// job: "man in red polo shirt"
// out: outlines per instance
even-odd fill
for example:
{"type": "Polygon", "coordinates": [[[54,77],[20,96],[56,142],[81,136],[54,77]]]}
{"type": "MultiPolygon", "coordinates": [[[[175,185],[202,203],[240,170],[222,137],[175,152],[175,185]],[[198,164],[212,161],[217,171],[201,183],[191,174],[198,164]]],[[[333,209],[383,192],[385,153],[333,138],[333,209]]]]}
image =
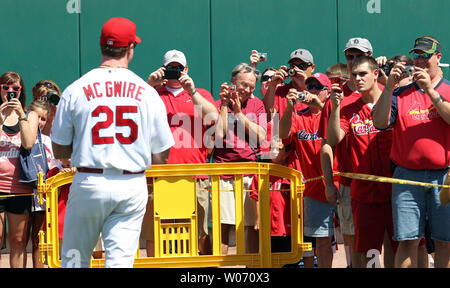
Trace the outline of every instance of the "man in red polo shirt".
{"type": "MultiPolygon", "coordinates": [[[[206,163],[207,155],[207,146],[204,140],[204,135],[207,128],[218,117],[218,111],[215,106],[213,97],[206,89],[196,88],[193,80],[188,74],[188,66],[184,53],[177,50],[170,50],[163,56],[163,66],[149,75],[147,82],[157,90],[166,107],[169,125],[176,144],[171,148],[167,164],[206,163]]],[[[209,178],[198,174],[197,178],[198,189],[197,193],[198,209],[199,254],[209,254],[211,250],[207,226],[207,222],[208,196],[209,178]]],[[[144,218],[142,238],[147,240],[147,253],[152,255],[153,245],[153,211],[152,207],[153,201],[149,201],[147,212],[144,218]]]]}
{"type": "MultiPolygon", "coordinates": [[[[355,80],[354,84],[362,96],[358,98],[353,98],[351,102],[341,107],[344,97],[341,89],[337,84],[333,84],[331,98],[333,108],[331,112],[327,129],[327,143],[333,147],[347,136],[351,163],[353,168],[351,172],[391,177],[389,153],[392,142],[392,130],[378,130],[374,127],[371,114],[373,107],[377,102],[382,92],[377,82],[378,74],[378,65],[373,57],[360,55],[352,63],[352,76],[355,80]]],[[[391,184],[359,180],[351,180],[351,204],[353,215],[355,234],[355,242],[354,253],[360,256],[364,268],[367,259],[365,257],[370,250],[375,249],[381,252],[382,244],[385,248],[384,257],[384,267],[393,267],[393,261],[396,247],[396,243],[392,241],[393,229],[391,198],[391,184]]]]}

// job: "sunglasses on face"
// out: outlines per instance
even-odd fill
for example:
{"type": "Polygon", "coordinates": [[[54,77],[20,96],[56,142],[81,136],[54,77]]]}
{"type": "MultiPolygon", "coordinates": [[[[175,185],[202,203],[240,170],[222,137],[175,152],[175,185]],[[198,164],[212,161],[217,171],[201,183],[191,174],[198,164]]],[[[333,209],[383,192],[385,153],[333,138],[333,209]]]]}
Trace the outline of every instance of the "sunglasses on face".
{"type": "Polygon", "coordinates": [[[413,59],[416,60],[420,59],[424,59],[426,60],[431,58],[434,54],[435,53],[425,53],[425,52],[421,54],[420,54],[413,52],[412,55],[413,59]]]}
{"type": "Polygon", "coordinates": [[[324,89],[325,87],[323,85],[316,83],[318,84],[311,84],[307,85],[307,90],[312,90],[314,89],[320,91],[324,89]]]}
{"type": "Polygon", "coordinates": [[[302,70],[305,70],[310,66],[312,65],[309,63],[302,63],[300,64],[290,64],[290,68],[298,67],[298,68],[302,70]]]}
{"type": "Polygon", "coordinates": [[[16,92],[20,91],[21,90],[21,86],[15,85],[10,85],[5,84],[1,85],[1,86],[4,91],[9,91],[11,89],[16,92]]]}
{"type": "Polygon", "coordinates": [[[261,77],[261,82],[263,82],[271,80],[273,77],[274,76],[264,75],[261,77]]]}
{"type": "Polygon", "coordinates": [[[341,84],[347,80],[347,78],[343,77],[331,77],[333,78],[329,78],[332,85],[333,84],[341,84]]]}

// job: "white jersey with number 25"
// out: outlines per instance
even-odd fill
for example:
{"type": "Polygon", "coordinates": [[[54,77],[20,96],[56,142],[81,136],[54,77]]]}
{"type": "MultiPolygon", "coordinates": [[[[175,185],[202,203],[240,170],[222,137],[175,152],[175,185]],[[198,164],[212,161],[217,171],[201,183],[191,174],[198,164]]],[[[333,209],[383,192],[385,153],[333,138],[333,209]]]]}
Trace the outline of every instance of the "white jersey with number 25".
{"type": "Polygon", "coordinates": [[[61,145],[74,145],[70,163],[74,167],[82,167],[125,170],[135,172],[151,168],[151,155],[169,149],[174,143],[171,131],[168,124],[166,110],[163,102],[156,91],[132,71],[122,68],[96,68],[84,75],[64,90],[59,103],[52,128],[51,138],[54,143],[61,145]]]}

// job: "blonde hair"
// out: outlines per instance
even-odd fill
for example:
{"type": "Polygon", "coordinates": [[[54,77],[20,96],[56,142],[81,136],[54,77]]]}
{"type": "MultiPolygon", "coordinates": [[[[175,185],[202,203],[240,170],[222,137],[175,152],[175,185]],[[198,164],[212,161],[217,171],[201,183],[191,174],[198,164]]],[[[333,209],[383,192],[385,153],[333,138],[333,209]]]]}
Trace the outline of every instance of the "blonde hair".
{"type": "Polygon", "coordinates": [[[50,106],[48,102],[44,100],[35,99],[30,105],[29,105],[27,110],[32,111],[36,111],[36,109],[41,109],[48,112],[47,113],[48,115],[50,112],[50,106]]]}
{"type": "Polygon", "coordinates": [[[350,78],[350,76],[348,72],[346,64],[342,63],[337,63],[327,68],[329,69],[326,70],[326,75],[330,77],[337,77],[350,78]]]}

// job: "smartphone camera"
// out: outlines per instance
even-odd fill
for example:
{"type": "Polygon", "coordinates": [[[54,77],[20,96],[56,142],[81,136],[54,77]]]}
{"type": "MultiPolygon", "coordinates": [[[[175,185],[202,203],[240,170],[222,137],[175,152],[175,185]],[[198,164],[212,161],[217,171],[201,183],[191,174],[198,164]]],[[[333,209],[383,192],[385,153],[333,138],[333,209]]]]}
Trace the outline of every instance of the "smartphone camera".
{"type": "Polygon", "coordinates": [[[11,99],[17,98],[17,93],[12,91],[8,92],[7,93],[7,100],[8,102],[12,100],[11,99]]]}

